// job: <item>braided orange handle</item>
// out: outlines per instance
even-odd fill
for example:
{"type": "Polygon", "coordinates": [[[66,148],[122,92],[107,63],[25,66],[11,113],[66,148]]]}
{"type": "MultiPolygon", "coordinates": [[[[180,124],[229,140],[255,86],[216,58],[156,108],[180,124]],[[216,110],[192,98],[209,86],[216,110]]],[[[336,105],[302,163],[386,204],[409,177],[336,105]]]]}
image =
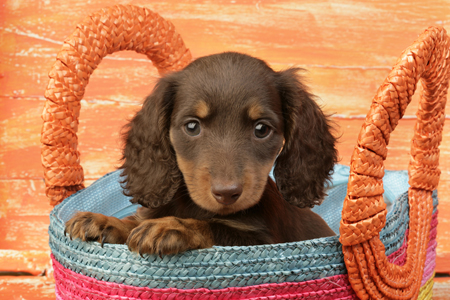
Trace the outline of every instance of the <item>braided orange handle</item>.
{"type": "Polygon", "coordinates": [[[44,121],[41,138],[42,147],[41,154],[46,186],[46,193],[52,205],[56,205],[70,195],[83,188],[84,177],[77,149],[78,140],[76,135],[80,108],[80,103],[90,76],[104,57],[114,52],[124,50],[132,50],[147,55],[161,74],[183,68],[191,62],[191,54],[172,24],[148,9],[129,5],[125,6],[118,5],[100,11],[88,17],[79,25],[71,36],[66,39],[49,74],[50,80],[45,92],[46,102],[42,117],[44,121]]]}
{"type": "Polygon", "coordinates": [[[450,41],[445,29],[438,27],[430,27],[408,48],[403,53],[375,96],[369,112],[361,129],[355,149],[351,159],[351,168],[347,194],[344,205],[340,230],[340,240],[343,245],[343,251],[351,285],[360,299],[417,299],[423,273],[433,207],[431,193],[438,186],[440,171],[438,167],[439,161],[439,149],[445,117],[445,108],[449,79],[450,51],[450,41]],[[411,158],[409,166],[409,194],[410,216],[406,265],[400,267],[387,261],[384,246],[378,236],[386,221],[386,206],[383,200],[383,183],[384,167],[383,162],[387,155],[387,148],[389,137],[403,115],[418,83],[422,84],[423,90],[421,94],[414,135],[411,146],[411,158]]]}

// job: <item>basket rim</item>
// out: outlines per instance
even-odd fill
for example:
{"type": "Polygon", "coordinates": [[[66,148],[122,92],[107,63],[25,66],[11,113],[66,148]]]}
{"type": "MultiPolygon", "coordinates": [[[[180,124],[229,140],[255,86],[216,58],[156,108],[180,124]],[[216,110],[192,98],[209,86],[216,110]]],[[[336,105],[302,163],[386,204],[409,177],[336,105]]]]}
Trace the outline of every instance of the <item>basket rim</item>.
{"type": "MultiPolygon", "coordinates": [[[[217,285],[218,280],[231,280],[231,278],[240,277],[252,282],[256,281],[261,282],[275,282],[277,277],[296,282],[306,280],[312,280],[346,273],[341,246],[337,236],[297,242],[248,246],[215,246],[211,248],[187,251],[181,254],[159,257],[155,255],[146,255],[142,257],[135,253],[130,252],[125,245],[105,244],[103,248],[96,242],[83,242],[79,240],[70,241],[69,237],[64,235],[64,221],[58,218],[59,212],[72,202],[83,199],[83,193],[89,193],[94,185],[102,185],[102,180],[106,178],[115,181],[114,175],[119,175],[116,171],[107,174],[95,182],[89,187],[68,198],[54,208],[51,214],[51,223],[49,229],[50,245],[57,260],[64,266],[78,273],[88,275],[96,279],[119,283],[123,283],[129,280],[138,280],[132,285],[137,286],[153,284],[160,288],[168,281],[181,288],[188,283],[182,281],[189,280],[199,285],[203,283],[211,288],[217,285]],[[173,270],[181,269],[178,274],[187,274],[189,268],[199,269],[202,276],[196,275],[177,276],[172,274],[173,270]],[[136,268],[144,268],[141,274],[133,273],[136,268]],[[211,270],[217,268],[217,273],[207,276],[211,270]],[[275,269],[270,269],[267,265],[276,265],[275,269]]],[[[409,216],[409,208],[406,191],[394,203],[385,227],[382,232],[382,239],[386,245],[386,254],[390,255],[402,246],[404,234],[408,228],[409,216]]],[[[344,182],[338,182],[332,187],[337,187],[344,182]]],[[[437,192],[434,197],[436,207],[437,203],[437,192]]]]}
{"type": "MultiPolygon", "coordinates": [[[[307,247],[312,246],[328,245],[331,243],[337,243],[340,247],[341,243],[339,241],[340,234],[336,234],[335,236],[318,238],[310,240],[283,243],[243,246],[214,246],[210,248],[191,250],[186,251],[185,253],[197,252],[201,253],[206,252],[228,251],[237,250],[245,248],[257,250],[269,250],[281,248],[287,248],[292,247],[296,248],[299,246],[307,247]]],[[[78,191],[65,199],[53,208],[50,215],[60,226],[64,227],[64,221],[60,219],[60,214],[64,209],[68,205],[73,201],[76,201],[77,197],[81,197],[85,194],[90,192],[90,188],[102,184],[102,181],[110,176],[117,175],[121,170],[115,170],[104,175],[94,182],[88,187],[78,191]]],[[[399,201],[407,192],[406,190],[404,193],[397,196],[396,199],[390,199],[389,201],[394,200],[392,209],[389,210],[387,214],[387,220],[392,218],[392,214],[395,214],[395,207],[399,205],[399,201]]],[[[335,170],[335,174],[344,174],[350,170],[349,166],[337,164],[335,170]]],[[[385,170],[386,175],[390,173],[397,174],[404,176],[408,176],[406,170],[385,170]]],[[[330,189],[339,185],[347,184],[348,178],[347,181],[340,180],[334,181],[327,187],[330,189]]],[[[104,244],[104,247],[110,247],[129,250],[126,245],[110,244],[104,244]]],[[[387,223],[384,230],[385,235],[395,229],[390,230],[387,223]]],[[[125,210],[135,207],[137,208],[139,205],[130,203],[130,205],[125,210]]],[[[342,251],[340,248],[336,251],[342,251]]],[[[307,253],[298,253],[302,255],[307,253]]],[[[406,219],[410,219],[408,215],[406,219]]],[[[435,191],[436,195],[437,198],[437,191],[435,191]]],[[[98,244],[100,243],[94,242],[92,242],[98,244]]]]}

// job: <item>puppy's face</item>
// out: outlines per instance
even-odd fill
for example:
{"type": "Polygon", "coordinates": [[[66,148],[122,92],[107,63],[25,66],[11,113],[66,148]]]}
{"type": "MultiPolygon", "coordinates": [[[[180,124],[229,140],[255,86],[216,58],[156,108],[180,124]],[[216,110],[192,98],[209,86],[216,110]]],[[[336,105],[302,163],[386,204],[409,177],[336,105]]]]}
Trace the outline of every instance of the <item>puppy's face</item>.
{"type": "Polygon", "coordinates": [[[191,197],[196,204],[205,209],[220,214],[228,214],[249,208],[257,203],[261,197],[270,171],[278,154],[283,146],[283,120],[281,103],[274,81],[274,72],[263,61],[233,52],[205,57],[197,60],[178,74],[175,99],[170,124],[170,139],[176,154],[176,159],[191,197]]]}

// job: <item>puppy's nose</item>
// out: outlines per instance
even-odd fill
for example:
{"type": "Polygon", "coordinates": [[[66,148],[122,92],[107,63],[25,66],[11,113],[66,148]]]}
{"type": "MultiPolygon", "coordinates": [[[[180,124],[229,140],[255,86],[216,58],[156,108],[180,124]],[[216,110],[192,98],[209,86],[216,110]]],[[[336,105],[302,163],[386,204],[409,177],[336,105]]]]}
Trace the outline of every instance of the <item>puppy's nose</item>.
{"type": "Polygon", "coordinates": [[[242,185],[235,183],[229,184],[217,183],[212,185],[211,190],[212,193],[215,199],[220,203],[224,205],[230,205],[236,202],[242,193],[243,190],[242,185]]]}

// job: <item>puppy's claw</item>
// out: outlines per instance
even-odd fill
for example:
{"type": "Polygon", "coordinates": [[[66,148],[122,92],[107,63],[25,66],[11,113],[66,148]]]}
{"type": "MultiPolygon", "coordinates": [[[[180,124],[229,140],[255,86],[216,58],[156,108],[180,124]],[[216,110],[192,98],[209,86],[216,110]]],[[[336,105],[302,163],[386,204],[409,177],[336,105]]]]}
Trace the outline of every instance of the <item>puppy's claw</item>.
{"type": "Polygon", "coordinates": [[[104,245],[106,239],[106,235],[103,235],[102,237],[101,246],[103,249],[104,245]]]}

